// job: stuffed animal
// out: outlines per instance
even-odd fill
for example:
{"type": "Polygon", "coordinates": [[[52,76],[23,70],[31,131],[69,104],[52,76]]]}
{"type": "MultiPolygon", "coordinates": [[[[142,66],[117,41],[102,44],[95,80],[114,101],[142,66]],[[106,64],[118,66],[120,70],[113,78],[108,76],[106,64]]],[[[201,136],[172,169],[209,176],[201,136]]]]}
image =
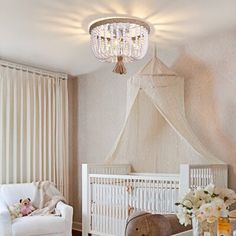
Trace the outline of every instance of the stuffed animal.
{"type": "Polygon", "coordinates": [[[27,216],[35,210],[35,209],[32,205],[31,199],[29,198],[25,198],[27,199],[20,199],[21,209],[21,213],[23,216],[27,216]]]}

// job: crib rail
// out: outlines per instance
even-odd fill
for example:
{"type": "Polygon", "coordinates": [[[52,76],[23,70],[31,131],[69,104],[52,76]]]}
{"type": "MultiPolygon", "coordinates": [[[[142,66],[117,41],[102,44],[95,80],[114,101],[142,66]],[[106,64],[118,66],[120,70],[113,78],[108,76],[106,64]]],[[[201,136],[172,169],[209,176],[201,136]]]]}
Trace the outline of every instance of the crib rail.
{"type": "Polygon", "coordinates": [[[194,189],[198,187],[204,187],[210,184],[214,184],[215,186],[222,187],[226,188],[228,185],[228,166],[225,164],[203,165],[194,165],[182,164],[180,167],[180,195],[184,194],[188,189],[194,189]]]}
{"type": "Polygon", "coordinates": [[[164,175],[156,176],[110,175],[89,174],[91,211],[90,226],[90,232],[94,234],[123,235],[126,219],[132,212],[139,211],[146,211],[154,213],[175,213],[176,209],[174,203],[178,201],[179,183],[179,175],[166,176],[164,175]]]}
{"type": "Polygon", "coordinates": [[[88,175],[89,174],[106,174],[108,175],[113,174],[122,175],[129,174],[131,171],[131,165],[127,164],[114,165],[110,165],[94,164],[83,164],[82,167],[82,171],[86,171],[88,175]]]}
{"type": "Polygon", "coordinates": [[[191,188],[195,188],[199,186],[203,187],[211,183],[215,183],[217,186],[222,187],[227,187],[227,175],[225,174],[227,171],[227,165],[223,165],[205,166],[197,166],[195,165],[194,167],[190,166],[190,186],[191,188]]]}

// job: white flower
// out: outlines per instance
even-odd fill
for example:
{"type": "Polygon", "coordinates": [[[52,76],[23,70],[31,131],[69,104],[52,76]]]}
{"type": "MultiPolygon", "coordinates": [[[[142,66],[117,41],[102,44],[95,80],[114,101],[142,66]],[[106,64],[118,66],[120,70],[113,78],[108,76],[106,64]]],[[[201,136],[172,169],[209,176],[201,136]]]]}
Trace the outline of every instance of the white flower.
{"type": "Polygon", "coordinates": [[[225,204],[227,207],[236,202],[236,195],[234,191],[230,189],[222,189],[220,193],[219,192],[219,197],[224,200],[225,204]]]}
{"type": "Polygon", "coordinates": [[[207,204],[202,205],[199,210],[200,212],[201,213],[207,216],[211,215],[213,211],[213,206],[209,203],[205,203],[207,204]]]}
{"type": "Polygon", "coordinates": [[[177,215],[179,219],[180,224],[185,225],[186,226],[191,224],[191,216],[187,214],[185,215],[181,215],[179,216],[177,215]]]}
{"type": "Polygon", "coordinates": [[[190,224],[191,224],[191,215],[189,215],[188,210],[185,208],[179,206],[178,209],[177,217],[178,217],[180,224],[182,224],[186,226],[190,224]]]}
{"type": "Polygon", "coordinates": [[[207,195],[202,188],[198,187],[196,191],[195,192],[195,196],[199,199],[204,200],[205,199],[207,195]]]}
{"type": "Polygon", "coordinates": [[[210,203],[203,204],[200,208],[197,215],[197,219],[200,221],[202,221],[206,220],[210,223],[214,222],[219,216],[220,218],[221,212],[226,210],[226,207],[223,200],[219,198],[214,198],[214,200],[210,203]]]}
{"type": "Polygon", "coordinates": [[[197,209],[199,209],[201,205],[209,201],[210,197],[211,198],[209,194],[206,194],[204,190],[200,188],[198,188],[195,192],[194,208],[197,209]]]}
{"type": "Polygon", "coordinates": [[[193,201],[192,203],[191,199],[184,199],[183,204],[188,208],[192,208],[193,206],[193,201]]]}
{"type": "Polygon", "coordinates": [[[178,207],[178,213],[177,215],[179,219],[180,223],[186,225],[191,224],[192,217],[196,217],[200,221],[206,220],[210,223],[214,222],[221,215],[222,211],[227,211],[228,206],[229,206],[236,201],[236,195],[234,191],[230,189],[224,189],[215,187],[212,183],[203,189],[198,187],[196,190],[190,190],[184,195],[179,203],[177,203],[178,207]]]}
{"type": "Polygon", "coordinates": [[[200,222],[201,221],[207,220],[209,223],[214,222],[215,218],[214,214],[214,210],[213,206],[209,203],[202,205],[199,210],[199,215],[198,213],[197,218],[200,222]]]}
{"type": "Polygon", "coordinates": [[[226,210],[226,206],[223,200],[219,198],[216,198],[215,200],[211,202],[211,203],[213,210],[213,214],[218,217],[220,217],[221,213],[221,212],[226,210]]]}
{"type": "Polygon", "coordinates": [[[213,195],[215,188],[216,187],[212,184],[210,184],[204,188],[204,191],[206,191],[211,195],[213,195]]]}

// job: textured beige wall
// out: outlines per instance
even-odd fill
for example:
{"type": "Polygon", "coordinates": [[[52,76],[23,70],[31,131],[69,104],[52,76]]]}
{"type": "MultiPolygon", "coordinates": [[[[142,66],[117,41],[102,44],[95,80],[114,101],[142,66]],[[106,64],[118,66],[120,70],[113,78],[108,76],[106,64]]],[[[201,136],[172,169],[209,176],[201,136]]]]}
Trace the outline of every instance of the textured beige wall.
{"type": "Polygon", "coordinates": [[[174,68],[177,73],[185,77],[185,104],[187,117],[193,129],[197,135],[213,154],[230,165],[229,183],[232,188],[236,189],[236,106],[236,68],[235,64],[236,58],[236,32],[230,32],[212,36],[186,46],[185,50],[175,63],[174,68]]]}
{"type": "Polygon", "coordinates": [[[68,115],[69,121],[69,150],[70,170],[69,175],[70,185],[69,187],[70,195],[69,203],[74,206],[74,221],[79,221],[79,210],[78,206],[79,202],[78,198],[79,194],[78,187],[79,186],[78,182],[78,128],[79,124],[78,123],[79,99],[79,79],[75,77],[69,77],[68,84],[68,105],[69,117],[68,115]]]}
{"type": "MultiPolygon", "coordinates": [[[[211,36],[185,45],[184,49],[179,48],[180,53],[174,64],[172,62],[176,55],[175,48],[172,55],[170,49],[166,55],[164,50],[161,51],[160,58],[169,65],[173,66],[176,71],[185,77],[185,101],[187,117],[194,131],[204,144],[218,157],[230,165],[230,186],[236,189],[236,126],[235,122],[236,118],[236,68],[235,64],[236,58],[236,33],[229,32],[224,34],[211,36]]],[[[79,186],[81,186],[81,164],[94,162],[99,163],[103,162],[106,156],[114,142],[121,128],[124,119],[126,103],[126,79],[115,75],[111,71],[111,65],[107,67],[88,75],[80,76],[79,96],[79,136],[78,142],[79,152],[79,161],[78,165],[79,179],[79,186]]],[[[138,71],[146,60],[133,64],[128,68],[129,72],[128,77],[138,71]]],[[[78,207],[81,208],[81,194],[79,194],[79,202],[78,207]]],[[[81,212],[78,220],[81,220],[81,212]]]]}

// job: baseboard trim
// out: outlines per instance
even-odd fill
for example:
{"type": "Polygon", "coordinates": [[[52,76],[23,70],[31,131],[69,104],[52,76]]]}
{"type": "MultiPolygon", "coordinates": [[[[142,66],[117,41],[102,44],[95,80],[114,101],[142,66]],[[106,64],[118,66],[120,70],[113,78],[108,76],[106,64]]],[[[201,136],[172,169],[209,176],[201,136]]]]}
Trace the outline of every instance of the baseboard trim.
{"type": "Polygon", "coordinates": [[[73,227],[73,230],[82,232],[82,223],[80,222],[73,222],[72,229],[73,227]]]}

